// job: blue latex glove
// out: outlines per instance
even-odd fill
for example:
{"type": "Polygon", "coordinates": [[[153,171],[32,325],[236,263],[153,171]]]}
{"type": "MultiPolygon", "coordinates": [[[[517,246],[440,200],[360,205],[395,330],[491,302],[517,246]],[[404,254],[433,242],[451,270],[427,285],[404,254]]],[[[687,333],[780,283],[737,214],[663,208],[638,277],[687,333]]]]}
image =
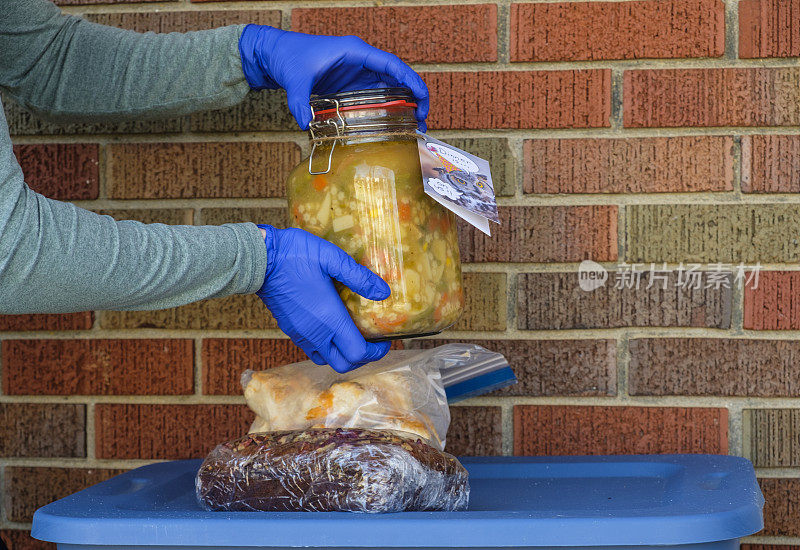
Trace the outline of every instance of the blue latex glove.
{"type": "Polygon", "coordinates": [[[417,99],[416,115],[421,130],[426,131],[425,119],[429,108],[428,90],[420,76],[396,56],[373,47],[354,35],[345,37],[310,35],[286,31],[267,26],[247,25],[240,38],[239,45],[244,74],[252,89],[269,89],[284,88],[287,92],[289,109],[302,129],[307,129],[312,117],[308,103],[312,93],[322,95],[352,90],[400,86],[409,88],[417,99]]]}
{"type": "Polygon", "coordinates": [[[259,225],[266,233],[265,240],[268,262],[264,284],[257,294],[276,318],[279,327],[318,365],[328,364],[338,372],[345,372],[381,358],[389,351],[389,342],[367,343],[358,330],[334,287],[334,278],[365,298],[376,300],[386,299],[391,293],[388,284],[367,268],[361,265],[337,246],[300,229],[279,229],[266,225],[259,225]]]}

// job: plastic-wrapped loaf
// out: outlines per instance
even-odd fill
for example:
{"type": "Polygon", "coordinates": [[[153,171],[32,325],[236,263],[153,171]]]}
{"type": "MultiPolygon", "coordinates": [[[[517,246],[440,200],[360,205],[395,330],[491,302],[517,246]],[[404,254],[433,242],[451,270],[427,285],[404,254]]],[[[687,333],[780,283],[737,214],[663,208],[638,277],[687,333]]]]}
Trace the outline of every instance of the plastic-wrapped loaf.
{"type": "Polygon", "coordinates": [[[345,428],[325,428],[252,434],[216,447],[202,464],[196,479],[197,500],[208,510],[223,511],[343,511],[371,513],[434,510],[456,511],[467,508],[469,493],[468,474],[456,458],[421,441],[387,431],[345,428]]]}

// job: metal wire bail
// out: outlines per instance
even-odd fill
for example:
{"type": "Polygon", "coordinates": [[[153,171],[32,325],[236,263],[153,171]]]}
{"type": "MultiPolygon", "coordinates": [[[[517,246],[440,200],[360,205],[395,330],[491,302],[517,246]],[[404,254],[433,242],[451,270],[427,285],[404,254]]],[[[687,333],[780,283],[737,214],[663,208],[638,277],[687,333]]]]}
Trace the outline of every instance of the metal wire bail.
{"type": "Polygon", "coordinates": [[[316,123],[313,120],[315,116],[314,107],[310,106],[312,114],[312,120],[309,124],[309,131],[311,135],[313,144],[309,159],[308,171],[310,175],[324,175],[330,172],[332,164],[332,156],[337,142],[344,134],[347,125],[340,111],[340,105],[337,99],[325,100],[334,103],[336,111],[336,119],[330,118],[322,122],[316,123]],[[336,131],[336,138],[332,140],[326,170],[321,172],[316,172],[312,170],[313,159],[317,144],[317,137],[315,133],[315,126],[318,130],[319,128],[333,125],[336,131]]]}

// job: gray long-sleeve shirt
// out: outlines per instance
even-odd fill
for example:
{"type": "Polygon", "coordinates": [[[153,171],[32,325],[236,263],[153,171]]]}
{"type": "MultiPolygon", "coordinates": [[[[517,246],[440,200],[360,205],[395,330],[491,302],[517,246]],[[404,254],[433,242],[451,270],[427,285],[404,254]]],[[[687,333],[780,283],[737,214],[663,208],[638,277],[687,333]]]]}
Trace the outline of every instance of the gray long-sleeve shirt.
{"type": "MultiPolygon", "coordinates": [[[[232,224],[216,227],[171,226],[114,220],[65,203],[51,200],[29,189],[13,153],[7,124],[0,104],[0,313],[70,312],[97,309],[157,309],[171,307],[206,298],[255,292],[262,285],[268,259],[262,236],[255,224],[232,224]]],[[[0,0],[0,89],[37,114],[56,122],[111,121],[148,117],[177,116],[201,110],[228,107],[242,100],[248,89],[237,50],[242,25],[182,34],[143,34],[102,26],[64,14],[47,0],[0,0]]]]}

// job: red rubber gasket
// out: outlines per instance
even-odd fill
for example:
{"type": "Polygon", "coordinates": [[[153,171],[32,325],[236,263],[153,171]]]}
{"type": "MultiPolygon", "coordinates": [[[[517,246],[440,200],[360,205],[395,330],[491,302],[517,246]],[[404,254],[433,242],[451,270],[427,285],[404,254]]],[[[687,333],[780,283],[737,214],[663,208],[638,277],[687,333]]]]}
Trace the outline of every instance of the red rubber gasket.
{"type": "MultiPolygon", "coordinates": [[[[339,112],[357,110],[376,108],[381,108],[397,106],[410,107],[417,107],[416,103],[405,101],[407,100],[397,100],[389,102],[373,104],[353,105],[339,108],[339,112]]],[[[331,109],[326,109],[319,111],[314,111],[315,115],[323,115],[337,112],[335,107],[331,109]]]]}

